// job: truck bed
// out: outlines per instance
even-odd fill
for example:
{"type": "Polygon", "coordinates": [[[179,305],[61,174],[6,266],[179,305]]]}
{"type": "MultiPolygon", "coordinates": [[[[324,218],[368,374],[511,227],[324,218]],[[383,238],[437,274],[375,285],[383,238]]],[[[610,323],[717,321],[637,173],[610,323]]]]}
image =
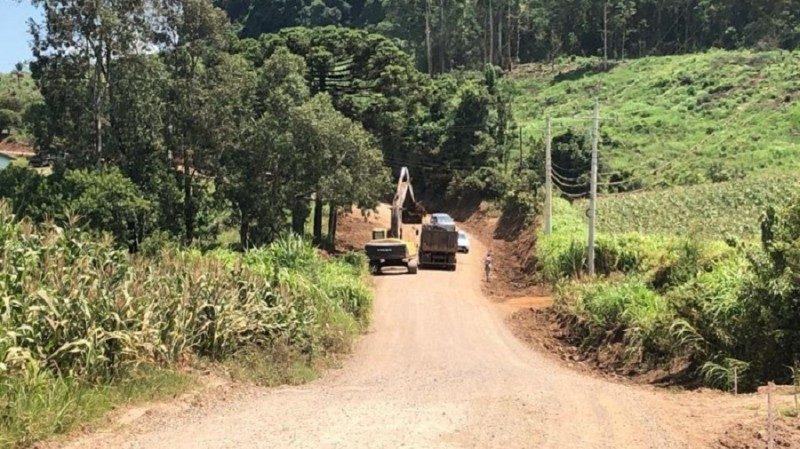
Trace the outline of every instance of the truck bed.
{"type": "Polygon", "coordinates": [[[456,256],[458,249],[458,235],[457,231],[433,225],[423,225],[420,240],[420,265],[425,266],[440,266],[454,269],[456,265],[456,256]]]}

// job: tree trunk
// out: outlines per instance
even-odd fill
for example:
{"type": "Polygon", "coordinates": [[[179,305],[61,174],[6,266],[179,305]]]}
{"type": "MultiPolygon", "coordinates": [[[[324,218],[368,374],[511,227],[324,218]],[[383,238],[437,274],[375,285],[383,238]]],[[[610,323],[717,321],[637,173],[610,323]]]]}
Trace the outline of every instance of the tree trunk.
{"type": "Polygon", "coordinates": [[[488,0],[488,19],[489,37],[488,44],[489,42],[488,50],[488,54],[489,64],[494,64],[494,32],[493,17],[492,0],[488,0]]]}
{"type": "Polygon", "coordinates": [[[335,242],[337,227],[338,216],[337,211],[338,208],[334,202],[329,202],[329,210],[328,233],[328,238],[331,248],[335,248],[335,242]]]}
{"type": "Polygon", "coordinates": [[[506,45],[506,61],[508,70],[513,69],[512,47],[511,43],[513,38],[512,29],[513,25],[512,18],[512,9],[510,1],[507,6],[506,27],[507,32],[506,45]]]}
{"type": "Polygon", "coordinates": [[[246,251],[250,248],[249,231],[250,224],[249,221],[249,217],[244,212],[240,210],[240,224],[239,233],[240,243],[244,251],[246,251]]]}
{"type": "Polygon", "coordinates": [[[183,166],[184,200],[184,209],[185,239],[187,245],[192,245],[194,237],[194,208],[193,189],[191,175],[191,164],[189,151],[184,149],[183,154],[183,166]]]}
{"type": "Polygon", "coordinates": [[[299,198],[295,203],[292,212],[292,232],[301,236],[305,233],[305,224],[309,214],[309,208],[305,198],[299,198]]]}
{"type": "Polygon", "coordinates": [[[504,67],[503,54],[503,26],[502,9],[499,14],[498,27],[498,48],[497,46],[498,52],[498,61],[501,68],[504,67]]]}
{"type": "Polygon", "coordinates": [[[603,19],[604,23],[603,28],[603,42],[604,60],[603,58],[604,69],[608,70],[608,1],[604,2],[603,19]]]}
{"type": "Polygon", "coordinates": [[[322,225],[323,207],[323,203],[318,193],[315,197],[314,206],[313,229],[313,238],[315,243],[319,244],[322,240],[322,225]]]}
{"type": "Polygon", "coordinates": [[[521,4],[519,1],[517,4],[517,14],[518,14],[516,22],[517,29],[516,30],[516,61],[519,62],[520,60],[521,33],[522,25],[522,11],[521,4]]]}
{"type": "Polygon", "coordinates": [[[102,157],[103,146],[102,135],[102,117],[103,99],[100,62],[98,57],[98,60],[95,64],[95,73],[94,88],[95,92],[94,105],[94,122],[96,135],[95,138],[95,150],[98,166],[100,165],[102,157]]]}
{"type": "Polygon", "coordinates": [[[446,50],[449,44],[449,38],[448,27],[445,14],[446,6],[445,0],[440,0],[439,5],[440,11],[439,18],[440,22],[439,27],[439,49],[438,53],[439,57],[439,67],[440,73],[445,73],[447,70],[447,59],[446,50]]]}
{"type": "Polygon", "coordinates": [[[427,66],[428,74],[431,75],[433,74],[433,61],[432,48],[431,33],[430,14],[431,16],[430,0],[426,0],[425,25],[425,42],[426,46],[427,66]]]}

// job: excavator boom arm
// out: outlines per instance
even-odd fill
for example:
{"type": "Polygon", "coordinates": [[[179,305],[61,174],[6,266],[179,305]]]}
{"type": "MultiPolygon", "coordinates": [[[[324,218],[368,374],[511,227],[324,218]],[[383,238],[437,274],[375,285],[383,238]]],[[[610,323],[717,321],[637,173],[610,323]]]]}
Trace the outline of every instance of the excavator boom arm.
{"type": "Polygon", "coordinates": [[[414,192],[411,184],[409,171],[407,167],[402,167],[400,173],[394,198],[391,207],[391,226],[389,232],[389,236],[393,238],[401,238],[402,222],[402,216],[403,206],[408,196],[416,203],[414,192]]]}

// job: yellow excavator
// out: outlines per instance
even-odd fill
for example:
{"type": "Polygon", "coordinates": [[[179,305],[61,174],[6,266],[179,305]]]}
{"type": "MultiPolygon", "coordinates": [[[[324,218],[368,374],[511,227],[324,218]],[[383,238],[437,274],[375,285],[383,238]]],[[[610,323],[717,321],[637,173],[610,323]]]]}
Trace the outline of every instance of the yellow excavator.
{"type": "Polygon", "coordinates": [[[391,223],[389,229],[376,228],[372,230],[372,240],[365,245],[365,251],[369,259],[369,265],[371,273],[380,274],[383,267],[392,266],[399,266],[406,267],[409,274],[416,274],[418,269],[417,246],[413,240],[403,238],[403,223],[421,224],[425,213],[424,209],[416,202],[407,167],[402,167],[395,194],[391,207],[391,223]]]}

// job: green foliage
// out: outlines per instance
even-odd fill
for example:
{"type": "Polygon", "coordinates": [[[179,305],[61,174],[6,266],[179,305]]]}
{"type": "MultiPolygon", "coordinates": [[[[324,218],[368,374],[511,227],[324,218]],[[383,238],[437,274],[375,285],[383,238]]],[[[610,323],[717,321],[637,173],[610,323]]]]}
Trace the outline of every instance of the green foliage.
{"type": "MultiPolygon", "coordinates": [[[[677,235],[692,235],[702,238],[722,238],[727,237],[754,238],[759,235],[759,219],[768,205],[780,205],[795,197],[800,185],[796,176],[760,176],[738,181],[675,188],[646,192],[601,197],[598,202],[598,227],[609,232],[636,232],[677,235]]],[[[587,207],[585,202],[575,202],[575,206],[579,209],[587,207]]]]}
{"type": "Polygon", "coordinates": [[[636,369],[683,366],[681,372],[673,374],[721,388],[731,388],[735,366],[741,389],[753,388],[764,381],[783,379],[800,353],[798,319],[800,256],[800,208],[796,199],[781,210],[769,209],[762,223],[762,250],[746,242],[705,241],[673,236],[603,233],[598,236],[596,262],[601,278],[574,280],[583,276],[585,255],[585,230],[580,213],[559,199],[553,206],[556,212],[553,235],[538,235],[537,256],[540,270],[547,279],[557,284],[556,307],[588,350],[605,353],[605,360],[613,366],[627,366],[636,369]],[[614,350],[619,343],[624,344],[625,352],[614,350]]]}
{"type": "Polygon", "coordinates": [[[49,218],[54,218],[63,211],[63,200],[59,189],[46,177],[27,167],[17,166],[12,164],[4,170],[0,171],[0,197],[10,201],[14,214],[18,217],[28,217],[39,222],[49,218]],[[60,211],[58,205],[62,206],[60,211]]]}
{"type": "Polygon", "coordinates": [[[40,100],[40,96],[29,74],[19,68],[11,73],[0,73],[0,140],[10,136],[11,140],[26,142],[29,137],[29,123],[27,119],[29,112],[40,100]]]}
{"type": "Polygon", "coordinates": [[[769,209],[762,224],[762,237],[763,253],[751,256],[754,278],[744,286],[744,312],[758,326],[754,329],[748,329],[748,344],[742,344],[742,351],[753,352],[758,348],[758,356],[750,362],[750,369],[758,377],[774,377],[785,375],[784,367],[793,366],[800,357],[800,321],[798,317],[800,313],[800,201],[794,199],[789,205],[778,210],[769,209]]]}
{"type": "Polygon", "coordinates": [[[564,290],[565,297],[575,296],[573,300],[565,300],[567,312],[581,318],[580,325],[584,334],[584,345],[600,346],[621,343],[626,347],[619,362],[650,363],[655,358],[670,350],[670,341],[664,337],[669,335],[668,330],[673,318],[673,309],[663,297],[649,289],[648,285],[641,279],[632,278],[619,282],[598,282],[591,284],[576,284],[564,290]]]}
{"type": "Polygon", "coordinates": [[[19,126],[21,122],[21,117],[18,112],[6,109],[0,109],[0,138],[8,134],[15,128],[19,126]]]}
{"type": "Polygon", "coordinates": [[[116,168],[93,171],[79,170],[66,171],[63,175],[44,176],[29,168],[12,166],[0,173],[0,197],[9,200],[17,217],[28,217],[38,222],[53,218],[59,224],[72,222],[91,229],[108,232],[121,244],[136,250],[138,241],[142,239],[148,229],[152,207],[137,187],[116,168]]]}
{"type": "Polygon", "coordinates": [[[4,378],[0,385],[0,449],[11,449],[30,446],[53,435],[64,434],[76,429],[86,429],[105,414],[115,409],[121,404],[131,404],[175,396],[194,386],[196,380],[189,375],[167,370],[151,369],[141,369],[125,377],[101,384],[93,385],[76,379],[44,375],[31,382],[22,378],[4,378]]]}
{"type": "MultiPolygon", "coordinates": [[[[537,65],[521,68],[509,79],[508,90],[513,95],[516,120],[523,124],[524,135],[543,136],[545,114],[564,119],[555,123],[583,132],[589,126],[577,124],[571,119],[575,114],[585,117],[591,113],[593,98],[599,98],[603,117],[601,150],[608,168],[601,171],[601,183],[615,183],[600,187],[611,191],[643,187],[695,184],[762,174],[766,177],[794,173],[800,166],[800,146],[793,135],[799,115],[798,103],[792,100],[798,87],[794,69],[800,59],[800,52],[773,51],[763,52],[715,50],[686,56],[647,57],[618,64],[606,72],[601,70],[597,59],[562,60],[554,66],[537,65]]],[[[583,171],[561,173],[569,178],[581,175],[583,171]]],[[[558,137],[560,128],[554,127],[554,133],[558,137]]]]}
{"type": "Polygon", "coordinates": [[[152,206],[143,196],[140,190],[116,168],[97,171],[76,170],[66,172],[59,186],[63,197],[67,199],[66,210],[78,215],[78,222],[92,229],[108,231],[120,242],[128,243],[135,248],[137,242],[145,232],[152,206]]]}

